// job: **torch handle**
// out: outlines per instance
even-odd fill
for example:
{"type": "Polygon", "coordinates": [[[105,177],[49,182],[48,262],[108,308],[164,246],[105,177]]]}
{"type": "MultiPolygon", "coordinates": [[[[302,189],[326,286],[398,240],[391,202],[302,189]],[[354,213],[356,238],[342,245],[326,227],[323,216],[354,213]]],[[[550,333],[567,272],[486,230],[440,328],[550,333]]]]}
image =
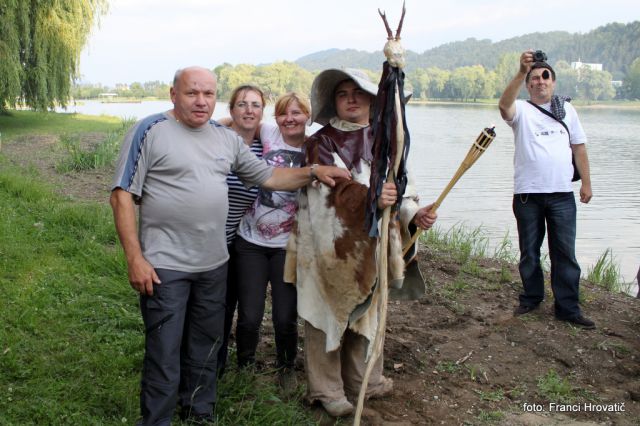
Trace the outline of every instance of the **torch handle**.
{"type": "Polygon", "coordinates": [[[463,174],[467,171],[469,167],[468,167],[463,163],[458,169],[455,174],[441,193],[437,200],[433,204],[430,210],[431,212],[435,212],[439,207],[444,199],[455,185],[463,174]]]}
{"type": "MultiPolygon", "coordinates": [[[[438,198],[433,204],[429,211],[434,213],[438,209],[444,199],[463,174],[464,174],[469,167],[466,167],[464,163],[459,167],[456,173],[442,192],[438,198]]],[[[423,229],[418,229],[413,235],[410,241],[403,249],[403,256],[407,253],[411,246],[413,246],[421,234],[423,229]]]]}
{"type": "MultiPolygon", "coordinates": [[[[485,151],[496,135],[493,127],[489,128],[485,128],[476,139],[456,172],[438,198],[433,204],[429,211],[434,212],[438,209],[444,199],[462,176],[477,160],[481,154],[485,151]]],[[[403,249],[403,257],[407,253],[410,248],[414,245],[422,232],[422,229],[418,229],[409,242],[403,249]]]]}

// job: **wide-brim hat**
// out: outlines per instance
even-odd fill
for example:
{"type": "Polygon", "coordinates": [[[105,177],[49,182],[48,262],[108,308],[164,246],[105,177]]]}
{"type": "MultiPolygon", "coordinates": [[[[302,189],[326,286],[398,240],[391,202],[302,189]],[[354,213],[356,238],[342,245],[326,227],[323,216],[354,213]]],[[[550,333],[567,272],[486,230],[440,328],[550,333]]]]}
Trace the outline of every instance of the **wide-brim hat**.
{"type": "Polygon", "coordinates": [[[336,87],[343,81],[351,79],[364,91],[375,97],[379,88],[375,85],[362,70],[349,68],[344,69],[328,69],[323,71],[316,76],[312,84],[310,97],[312,109],[311,122],[316,122],[322,125],[326,125],[330,119],[337,115],[334,102],[334,95],[336,87]]]}
{"type": "MultiPolygon", "coordinates": [[[[342,69],[328,69],[323,71],[316,76],[312,84],[310,97],[312,109],[310,123],[316,122],[322,125],[326,125],[330,119],[338,115],[335,109],[334,96],[336,87],[342,82],[350,79],[354,81],[360,88],[374,97],[377,95],[378,85],[372,82],[364,71],[358,69],[348,68],[342,69]]],[[[410,97],[411,93],[405,93],[406,101],[410,97]]]]}

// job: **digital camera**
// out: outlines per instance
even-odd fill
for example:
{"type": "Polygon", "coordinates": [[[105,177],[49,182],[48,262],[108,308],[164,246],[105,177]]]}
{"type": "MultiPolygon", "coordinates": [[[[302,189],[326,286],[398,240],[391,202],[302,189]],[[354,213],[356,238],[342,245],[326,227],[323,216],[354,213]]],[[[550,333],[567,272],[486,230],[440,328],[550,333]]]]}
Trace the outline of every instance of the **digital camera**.
{"type": "Polygon", "coordinates": [[[539,50],[538,50],[533,53],[533,58],[535,62],[544,62],[547,60],[547,56],[543,51],[539,50]]]}

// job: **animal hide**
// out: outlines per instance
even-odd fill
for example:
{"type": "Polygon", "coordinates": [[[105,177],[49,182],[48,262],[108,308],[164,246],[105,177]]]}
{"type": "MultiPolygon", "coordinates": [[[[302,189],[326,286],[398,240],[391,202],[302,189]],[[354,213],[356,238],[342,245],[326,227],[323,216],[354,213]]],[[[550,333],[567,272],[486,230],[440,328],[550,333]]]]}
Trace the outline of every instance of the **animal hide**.
{"type": "MultiPolygon", "coordinates": [[[[351,171],[353,180],[338,179],[334,188],[316,182],[306,187],[299,196],[299,206],[296,223],[289,239],[285,264],[285,282],[296,283],[298,296],[298,312],[301,317],[326,334],[326,351],[332,351],[339,347],[341,338],[347,327],[371,340],[375,334],[378,318],[378,295],[373,290],[378,280],[377,261],[378,237],[369,237],[365,224],[365,212],[370,175],[371,145],[372,137],[370,127],[352,131],[341,131],[328,124],[307,140],[307,163],[317,163],[347,168],[351,171]]],[[[397,220],[392,220],[389,229],[390,250],[388,256],[390,286],[402,284],[404,269],[400,227],[397,220]]],[[[411,192],[411,197],[405,198],[399,216],[404,230],[418,209],[416,194],[411,192]]]]}
{"type": "MultiPolygon", "coordinates": [[[[301,317],[326,334],[326,351],[338,349],[343,332],[347,327],[371,340],[374,336],[377,325],[378,297],[373,291],[377,281],[377,255],[378,239],[369,237],[364,226],[364,215],[367,187],[359,182],[340,179],[334,188],[319,184],[307,186],[306,193],[300,194],[297,223],[289,239],[285,269],[285,282],[296,282],[298,294],[298,312],[301,317]]],[[[390,229],[389,280],[402,283],[404,265],[398,221],[394,221],[390,229]]]]}

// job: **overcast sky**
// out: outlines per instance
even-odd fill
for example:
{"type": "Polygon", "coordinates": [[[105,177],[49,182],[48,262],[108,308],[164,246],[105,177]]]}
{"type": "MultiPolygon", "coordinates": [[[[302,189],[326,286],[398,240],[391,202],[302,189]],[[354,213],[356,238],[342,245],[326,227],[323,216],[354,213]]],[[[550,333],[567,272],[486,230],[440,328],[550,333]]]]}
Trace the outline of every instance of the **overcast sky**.
{"type": "MultiPolygon", "coordinates": [[[[284,60],[294,61],[304,55],[331,48],[350,48],[367,51],[381,50],[386,40],[386,32],[377,11],[378,7],[386,12],[390,25],[395,31],[401,12],[402,0],[110,0],[110,9],[93,32],[81,56],[80,69],[82,81],[107,85],[158,80],[169,82],[177,68],[192,65],[200,65],[211,68],[226,62],[236,65],[240,63],[261,64],[284,60]]],[[[534,32],[543,32],[560,30],[584,33],[610,22],[628,23],[640,19],[640,0],[546,0],[406,0],[407,13],[402,31],[402,43],[405,48],[419,53],[441,44],[473,38],[497,41],[534,32]]]]}

